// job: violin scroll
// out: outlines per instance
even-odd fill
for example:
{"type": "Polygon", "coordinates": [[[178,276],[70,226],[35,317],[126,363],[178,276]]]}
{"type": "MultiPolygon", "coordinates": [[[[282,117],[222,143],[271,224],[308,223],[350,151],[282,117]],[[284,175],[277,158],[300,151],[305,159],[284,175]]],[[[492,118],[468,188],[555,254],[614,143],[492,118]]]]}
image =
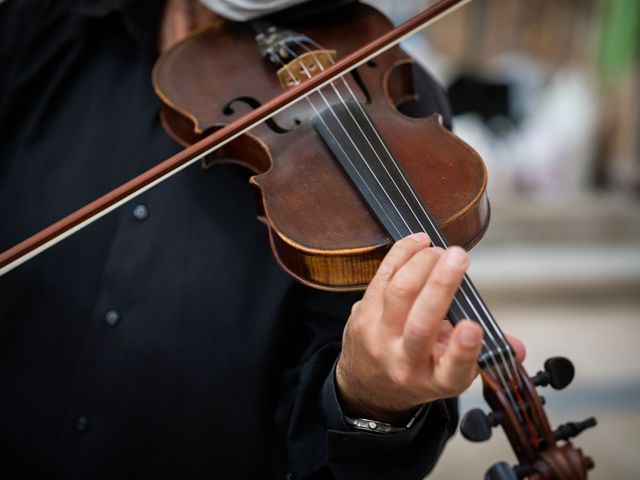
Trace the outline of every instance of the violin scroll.
{"type": "Polygon", "coordinates": [[[593,416],[581,422],[569,422],[553,430],[544,411],[543,400],[536,390],[537,386],[550,386],[555,389],[562,389],[570,383],[574,376],[574,367],[568,359],[561,357],[554,357],[545,362],[544,370],[530,377],[519,363],[512,365],[495,364],[482,371],[485,399],[494,411],[488,414],[478,409],[472,410],[465,415],[461,423],[461,431],[464,437],[472,441],[483,441],[490,438],[492,428],[501,424],[511,444],[519,464],[513,467],[505,462],[496,463],[486,473],[485,480],[517,480],[527,478],[534,480],[586,480],[588,471],[594,467],[594,461],[568,440],[597,424],[593,416]]]}

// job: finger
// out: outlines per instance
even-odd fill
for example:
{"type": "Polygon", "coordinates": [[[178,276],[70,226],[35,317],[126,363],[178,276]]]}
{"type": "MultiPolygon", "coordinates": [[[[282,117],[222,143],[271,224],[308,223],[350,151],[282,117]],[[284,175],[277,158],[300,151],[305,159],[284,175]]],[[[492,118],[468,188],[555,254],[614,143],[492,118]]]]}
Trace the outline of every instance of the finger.
{"type": "Polygon", "coordinates": [[[478,373],[477,363],[482,345],[483,332],[481,327],[475,322],[468,320],[461,320],[454,329],[447,347],[434,368],[434,381],[436,390],[447,396],[458,395],[468,387],[478,373]]]}
{"type": "Polygon", "coordinates": [[[430,248],[423,248],[415,253],[405,264],[400,267],[387,284],[384,293],[384,303],[382,317],[382,325],[387,328],[385,332],[400,336],[409,312],[414,303],[417,296],[424,286],[431,271],[438,260],[439,255],[430,248]]]}
{"type": "Polygon", "coordinates": [[[404,327],[403,342],[406,354],[416,362],[423,363],[429,359],[432,347],[438,334],[441,321],[445,317],[453,296],[459,286],[468,264],[468,259],[465,251],[459,247],[451,247],[438,261],[431,272],[424,287],[418,295],[412,307],[404,327]]]}
{"type": "Polygon", "coordinates": [[[453,327],[448,320],[444,320],[441,324],[440,329],[435,342],[432,348],[432,356],[435,365],[446,349],[448,345],[451,335],[453,331],[453,327]]]}
{"type": "Polygon", "coordinates": [[[526,356],[526,349],[523,343],[517,338],[511,335],[507,334],[506,336],[509,343],[513,348],[519,361],[523,362],[526,356]]]}
{"type": "Polygon", "coordinates": [[[430,240],[427,234],[422,232],[411,235],[400,240],[394,244],[384,258],[377,271],[370,283],[362,299],[368,301],[375,299],[382,299],[383,292],[394,273],[412,257],[418,251],[425,248],[430,244],[430,240]]]}
{"type": "Polygon", "coordinates": [[[450,321],[446,319],[442,321],[438,335],[436,341],[438,343],[448,344],[451,334],[453,330],[453,326],[450,321]]]}

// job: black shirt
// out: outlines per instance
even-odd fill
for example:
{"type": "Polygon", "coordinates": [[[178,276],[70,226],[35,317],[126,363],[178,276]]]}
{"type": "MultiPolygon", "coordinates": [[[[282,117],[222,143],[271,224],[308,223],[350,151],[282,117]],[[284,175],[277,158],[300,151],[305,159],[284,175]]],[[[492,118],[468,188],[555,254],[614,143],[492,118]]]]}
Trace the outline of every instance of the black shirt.
{"type": "MultiPolygon", "coordinates": [[[[239,478],[316,478],[420,478],[432,467],[457,420],[454,406],[436,401],[408,432],[383,436],[351,430],[343,420],[335,390],[333,373],[342,329],[356,295],[322,293],[297,284],[278,268],[270,252],[266,229],[255,220],[255,198],[244,170],[229,165],[205,172],[194,166],[155,188],[0,279],[0,477],[5,478],[239,478]]],[[[180,150],[163,131],[158,118],[159,103],[149,85],[162,2],[109,1],[9,0],[0,5],[0,197],[0,250],[7,248],[180,150]]],[[[446,107],[430,79],[427,108],[443,111],[446,107]]]]}

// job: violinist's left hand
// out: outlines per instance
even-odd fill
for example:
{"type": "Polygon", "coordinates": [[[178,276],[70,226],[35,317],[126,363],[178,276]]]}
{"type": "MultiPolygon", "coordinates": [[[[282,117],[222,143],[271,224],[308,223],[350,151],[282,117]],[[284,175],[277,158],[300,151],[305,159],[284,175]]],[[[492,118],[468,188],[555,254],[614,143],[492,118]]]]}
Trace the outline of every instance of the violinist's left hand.
{"type": "MultiPolygon", "coordinates": [[[[478,373],[477,359],[480,352],[483,333],[478,323],[467,320],[460,321],[454,329],[444,318],[468,265],[468,256],[462,248],[452,247],[445,251],[438,248],[427,248],[430,243],[426,234],[415,234],[396,243],[386,256],[361,301],[355,304],[344,331],[342,352],[336,368],[337,386],[345,412],[351,416],[369,418],[394,424],[400,424],[409,418],[417,406],[439,399],[459,395],[469,386],[478,373]]],[[[524,348],[517,339],[509,338],[519,357],[524,357],[524,348]]]]}

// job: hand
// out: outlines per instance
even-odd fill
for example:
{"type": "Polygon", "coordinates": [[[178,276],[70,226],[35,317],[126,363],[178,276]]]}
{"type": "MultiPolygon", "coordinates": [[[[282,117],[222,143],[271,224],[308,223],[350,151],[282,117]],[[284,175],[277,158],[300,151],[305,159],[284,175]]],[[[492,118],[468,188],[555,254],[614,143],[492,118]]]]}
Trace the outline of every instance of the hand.
{"type": "MultiPolygon", "coordinates": [[[[343,408],[350,416],[370,418],[395,424],[408,420],[416,406],[439,399],[459,395],[468,387],[479,372],[477,365],[483,334],[481,327],[470,320],[460,321],[454,329],[444,318],[468,265],[467,253],[461,247],[451,247],[446,252],[440,248],[429,248],[430,242],[426,234],[418,233],[401,240],[393,246],[383,261],[361,300],[355,304],[344,331],[342,351],[336,370],[336,381],[343,408]]],[[[517,339],[509,338],[519,357],[524,357],[524,348],[517,339]]]]}

